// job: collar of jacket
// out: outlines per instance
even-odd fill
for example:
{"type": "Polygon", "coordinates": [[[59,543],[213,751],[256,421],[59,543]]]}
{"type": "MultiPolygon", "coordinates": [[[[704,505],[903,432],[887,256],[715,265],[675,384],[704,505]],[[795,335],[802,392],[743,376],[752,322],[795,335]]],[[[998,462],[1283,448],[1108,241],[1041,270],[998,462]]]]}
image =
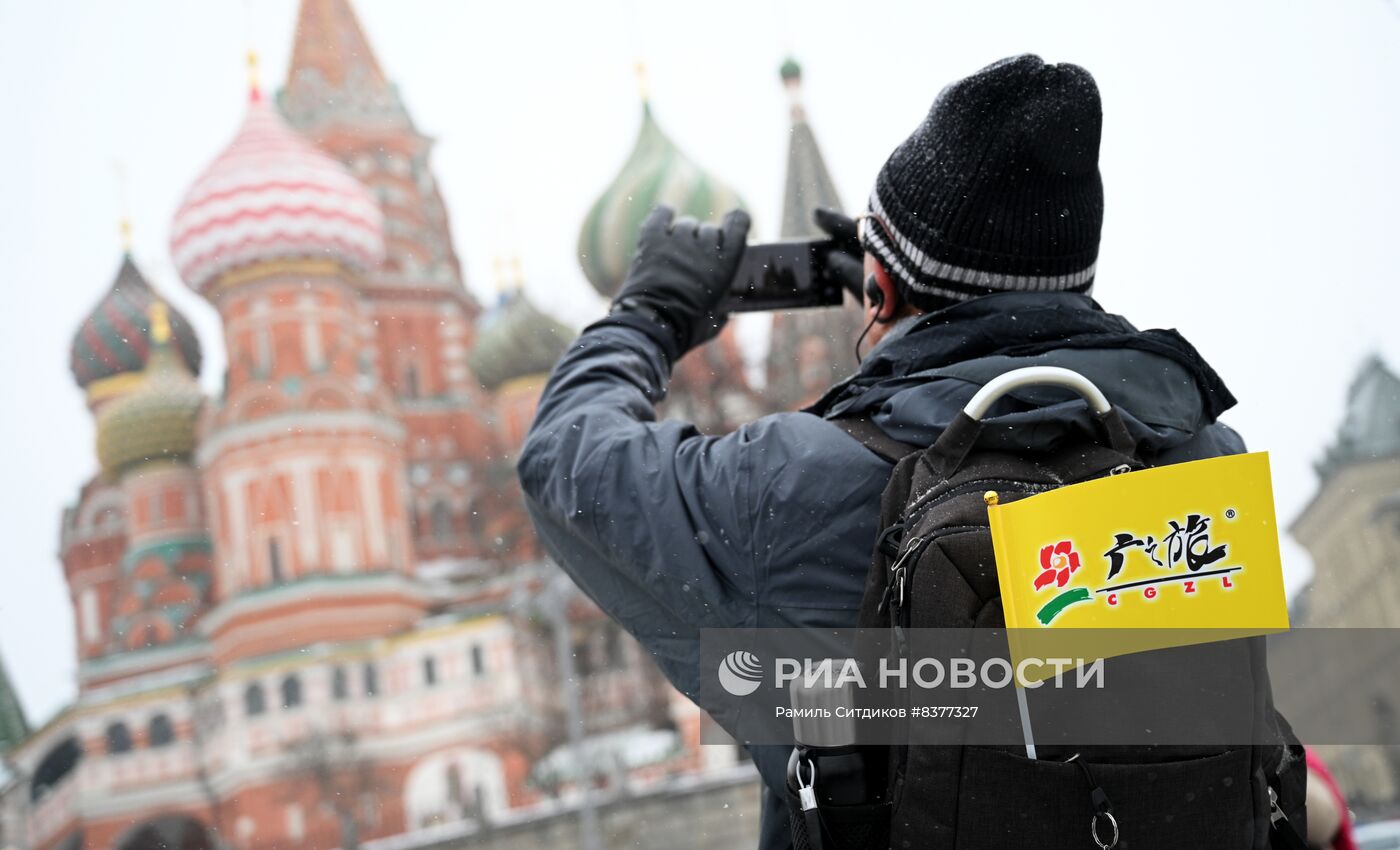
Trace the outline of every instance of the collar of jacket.
{"type": "Polygon", "coordinates": [[[1081,294],[1016,292],[985,296],[902,321],[871,351],[855,374],[833,387],[806,411],[829,418],[866,413],[886,396],[869,390],[881,384],[968,361],[992,356],[1031,357],[1058,349],[1136,349],[1167,357],[1182,366],[1197,384],[1207,422],[1212,422],[1237,402],[1224,383],[1187,340],[1174,330],[1139,331],[1123,317],[1105,312],[1091,297],[1081,294]]]}

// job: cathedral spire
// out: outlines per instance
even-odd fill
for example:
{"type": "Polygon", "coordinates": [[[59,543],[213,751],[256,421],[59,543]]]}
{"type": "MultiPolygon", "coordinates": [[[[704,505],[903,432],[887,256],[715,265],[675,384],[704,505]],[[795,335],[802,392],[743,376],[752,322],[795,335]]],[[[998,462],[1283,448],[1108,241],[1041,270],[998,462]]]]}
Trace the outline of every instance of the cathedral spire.
{"type": "Polygon", "coordinates": [[[780,66],[780,76],[789,95],[791,106],[791,122],[780,236],[784,238],[820,236],[812,218],[812,211],[819,206],[841,210],[842,204],[806,116],[801,99],[802,70],[799,64],[790,57],[780,66]]]}
{"type": "Polygon", "coordinates": [[[294,46],[288,76],[289,85],[300,76],[316,76],[319,82],[332,89],[344,89],[350,85],[380,89],[388,88],[388,82],[348,0],[301,0],[298,16],[294,46]]]}
{"type": "MultiPolygon", "coordinates": [[[[778,312],[774,314],[768,361],[768,395],[786,408],[802,407],[819,397],[831,384],[854,371],[858,365],[849,341],[855,339],[861,327],[861,311],[849,302],[844,307],[817,311],[778,312]]],[[[781,238],[820,238],[824,235],[815,225],[812,212],[819,207],[842,210],[842,204],[808,121],[802,98],[802,68],[794,58],[787,58],[778,71],[790,102],[790,129],[780,233],[781,238]]]]}
{"type": "Polygon", "coordinates": [[[288,75],[274,101],[288,124],[354,172],[356,178],[377,193],[397,199],[381,209],[388,220],[387,256],[374,276],[376,285],[423,287],[448,292],[474,306],[462,287],[461,267],[451,240],[447,211],[429,164],[433,140],[416,129],[396,86],[386,77],[348,0],[301,0],[288,75]]]}

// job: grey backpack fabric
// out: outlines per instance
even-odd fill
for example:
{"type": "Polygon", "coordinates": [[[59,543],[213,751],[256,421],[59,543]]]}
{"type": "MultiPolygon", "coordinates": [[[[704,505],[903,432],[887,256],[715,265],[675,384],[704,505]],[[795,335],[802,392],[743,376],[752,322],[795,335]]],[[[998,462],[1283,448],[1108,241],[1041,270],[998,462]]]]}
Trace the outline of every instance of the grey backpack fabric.
{"type": "MultiPolygon", "coordinates": [[[[1191,847],[1250,850],[1290,846],[1304,830],[1304,769],[1302,748],[1272,703],[1262,638],[1214,644],[1214,662],[1253,683],[1259,741],[1277,741],[1271,746],[1211,747],[1168,746],[1043,748],[1032,761],[1020,747],[966,746],[898,746],[889,750],[889,847],[970,850],[997,848],[1094,848],[1091,823],[1098,824],[1100,846],[1113,846],[1109,819],[1100,814],[1107,805],[1118,828],[1117,847],[1145,850],[1191,847]]],[[[882,499],[879,540],[873,554],[859,620],[860,627],[892,630],[890,645],[900,652],[900,632],[909,628],[1002,628],[1004,623],[984,493],[996,489],[1002,503],[1061,486],[1153,465],[1137,451],[1115,411],[1099,419],[1101,435],[1070,438],[1051,452],[1029,455],[978,449],[982,426],[964,415],[955,420],[933,446],[921,449],[893,441],[867,420],[838,421],[838,425],[895,466],[882,499]]]]}

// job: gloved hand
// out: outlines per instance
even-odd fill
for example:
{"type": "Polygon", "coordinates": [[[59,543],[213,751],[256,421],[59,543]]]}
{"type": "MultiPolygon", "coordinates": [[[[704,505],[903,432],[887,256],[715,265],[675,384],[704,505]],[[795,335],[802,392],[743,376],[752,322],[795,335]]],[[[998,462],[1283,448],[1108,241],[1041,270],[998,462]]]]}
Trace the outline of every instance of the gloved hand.
{"type": "Polygon", "coordinates": [[[672,361],[718,334],[728,317],[721,304],[745,249],[750,220],[748,213],[738,209],[727,212],[720,225],[701,224],[689,217],[673,222],[674,212],[669,206],[659,205],[651,211],[641,227],[637,251],[613,305],[613,315],[625,312],[638,313],[664,325],[674,338],[675,348],[667,352],[672,361]]]}
{"type": "Polygon", "coordinates": [[[827,273],[860,303],[864,300],[863,281],[864,249],[860,242],[857,224],[854,219],[836,210],[825,208],[816,208],[813,214],[814,223],[832,239],[837,249],[827,257],[827,273]]]}

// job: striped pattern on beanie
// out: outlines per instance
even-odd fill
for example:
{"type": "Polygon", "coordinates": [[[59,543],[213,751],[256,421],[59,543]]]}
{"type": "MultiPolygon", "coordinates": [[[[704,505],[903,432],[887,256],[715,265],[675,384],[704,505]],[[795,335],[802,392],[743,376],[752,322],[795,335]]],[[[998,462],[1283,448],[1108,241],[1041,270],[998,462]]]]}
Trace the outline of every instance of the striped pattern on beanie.
{"type": "Polygon", "coordinates": [[[1094,284],[1103,212],[1103,190],[1097,162],[1103,113],[1096,85],[1087,71],[1071,64],[1049,65],[1035,56],[1020,56],[1000,61],[944,89],[919,127],[891,154],[878,176],[869,200],[869,220],[863,231],[865,247],[881,261],[908,303],[924,311],[994,293],[1014,291],[1088,293],[1094,284]]]}

